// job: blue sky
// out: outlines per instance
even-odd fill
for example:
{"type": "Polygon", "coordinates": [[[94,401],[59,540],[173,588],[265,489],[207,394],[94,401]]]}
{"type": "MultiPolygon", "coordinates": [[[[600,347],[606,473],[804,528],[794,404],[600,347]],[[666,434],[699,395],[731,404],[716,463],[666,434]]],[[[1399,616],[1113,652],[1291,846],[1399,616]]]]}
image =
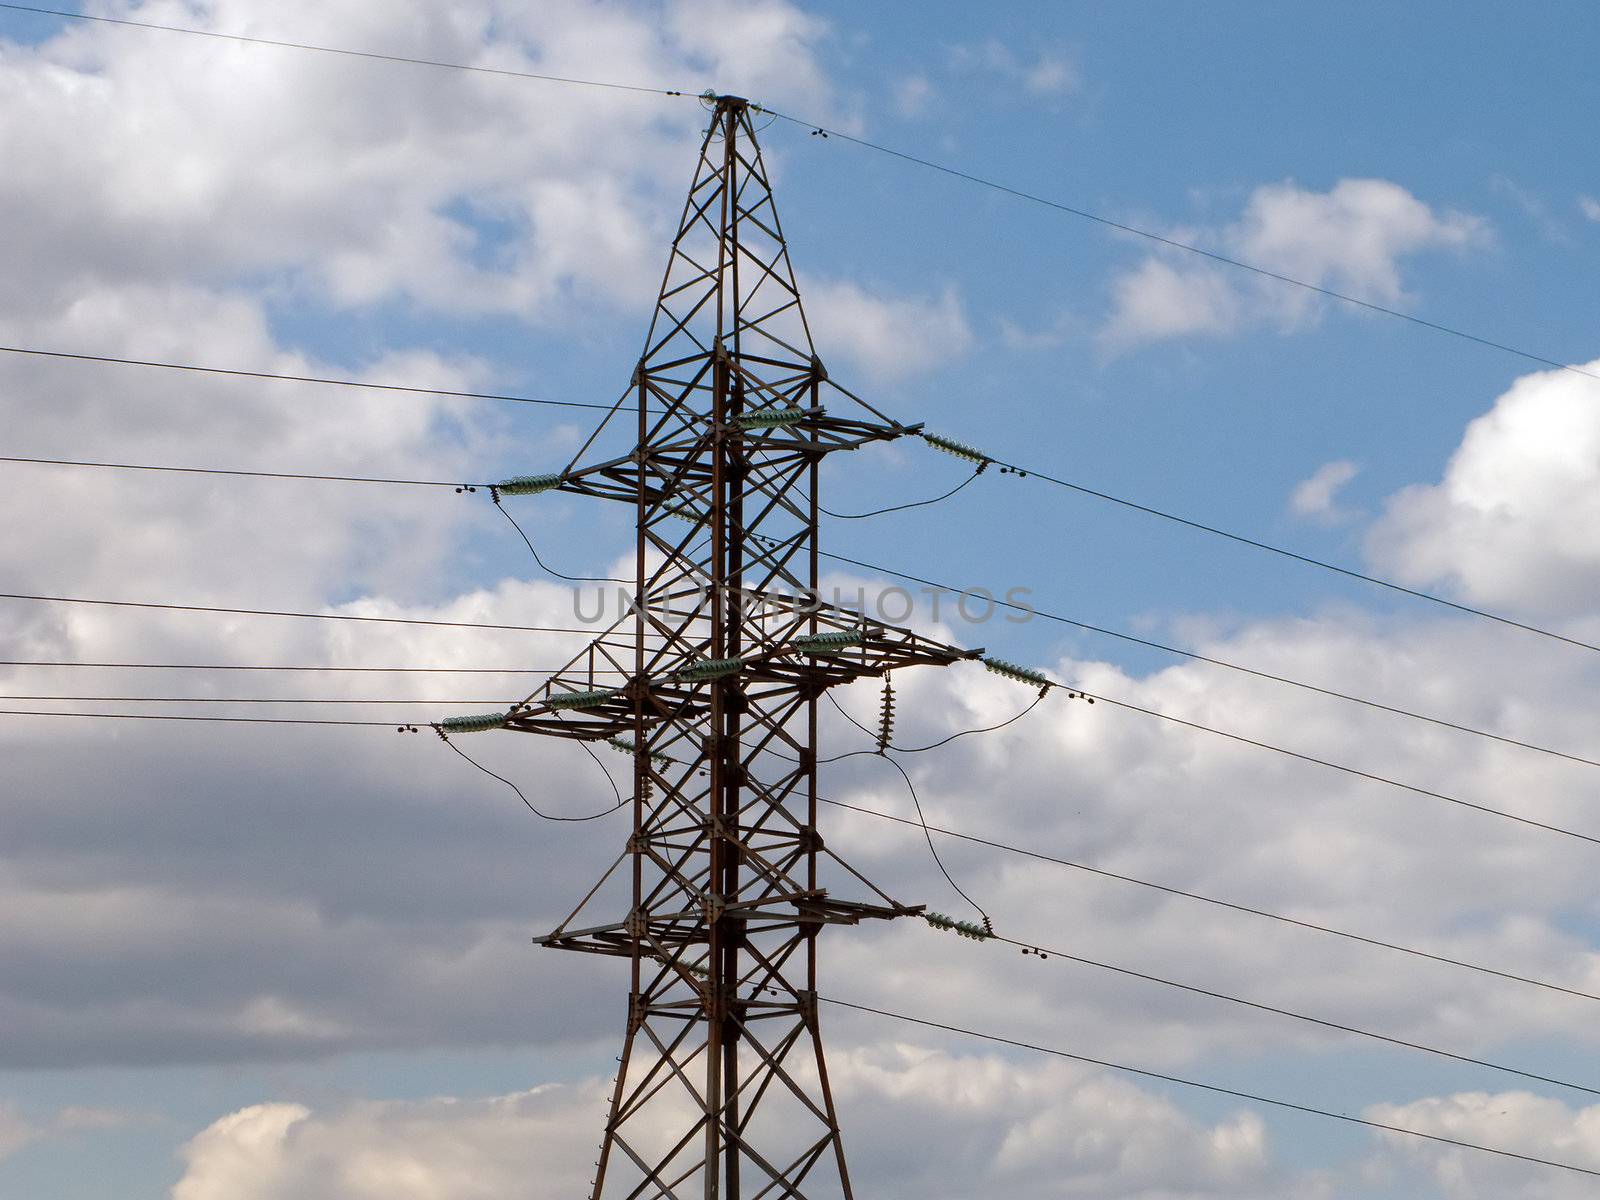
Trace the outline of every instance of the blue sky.
{"type": "MultiPolygon", "coordinates": [[[[430,1098],[479,1102],[547,1084],[555,1148],[599,1130],[563,1107],[609,1065],[619,1007],[603,967],[536,961],[525,940],[606,861],[604,836],[551,834],[410,744],[345,750],[327,734],[62,731],[7,726],[19,847],[7,860],[17,1038],[0,1063],[0,1194],[50,1200],[104,1196],[280,1200],[317,1175],[366,1200],[350,1162],[395,1150],[400,1126],[497,1153],[492,1115],[456,1129],[430,1098]],[[311,1110],[257,1162],[219,1121],[272,1103],[311,1110]]],[[[392,21],[379,4],[116,3],[96,12],[388,52],[728,90],[861,137],[1566,363],[1596,360],[1600,179],[1586,155],[1600,84],[1582,57],[1597,28],[1592,4],[1466,4],[750,5],[738,22],[716,4],[407,5],[392,21]]],[[[0,95],[10,106],[0,207],[14,264],[0,301],[7,343],[604,402],[627,385],[704,116],[691,100],[612,95],[29,16],[0,12],[0,95]]],[[[1007,460],[1594,641],[1600,550],[1586,517],[1600,474],[1584,379],[1411,324],[1324,300],[779,121],[763,132],[785,229],[832,376],[889,412],[1007,460]]],[[[1600,977],[1583,854],[1237,753],[1160,737],[1101,706],[1019,725],[998,759],[971,739],[918,776],[944,819],[1190,886],[1575,983],[1600,977]]],[[[1030,587],[1040,608],[1591,755],[1594,671],[1585,654],[993,470],[946,505],[827,527],[835,551],[965,586],[1030,587]]],[[[351,492],[14,475],[6,575],[24,591],[290,607],[312,604],[481,620],[560,618],[571,598],[537,572],[480,495],[351,492]]],[[[559,468],[588,416],[487,402],[344,401],[301,388],[15,361],[5,364],[10,454],[467,479],[559,468]]],[[[1582,1010],[1198,917],[955,848],[950,860],[1029,931],[1307,1011],[1581,1079],[1600,1062],[1582,1010]]],[[[1426,1103],[1393,1119],[1600,1164],[1571,1094],[1537,1087],[1501,1125],[1463,1099],[1518,1082],[1255,1026],[1241,1017],[1009,965],[999,1030],[1352,1112],[1426,1103]]],[[[1148,1119],[1100,1131],[1125,1152],[1123,1173],[1047,1150],[966,1160],[948,1187],[1003,1181],[1019,1196],[1385,1196],[1567,1195],[1535,1172],[1459,1179],[1448,1156],[1409,1156],[1361,1134],[1267,1114],[1260,1154],[1216,1151],[1242,1107],[1143,1084],[1121,1099],[1148,1119]],[[1136,1136],[1172,1121],[1158,1154],[1136,1136]]],[[[1524,760],[1038,621],[951,628],[951,636],[1145,703],[1441,789],[1579,824],[1590,789],[1579,767],[1524,760]]],[[[446,644],[28,614],[0,645],[25,657],[443,661],[446,644]]],[[[895,932],[835,954],[852,994],[953,1018],[991,1011],[985,973],[955,948],[895,932]]],[[[923,1037],[914,1064],[865,1019],[835,1018],[868,1181],[894,1196],[881,1079],[959,1081],[987,1049],[923,1037]]],[[[968,468],[910,442],[829,463],[827,504],[849,512],[943,492],[968,468]]],[[[542,554],[565,571],[601,572],[630,550],[626,514],[549,496],[520,502],[542,554]]],[[[908,685],[912,728],[939,732],[1009,714],[1024,694],[964,677],[908,685]]],[[[1003,1054],[1038,1110],[1086,1127],[1117,1107],[1095,1080],[1003,1054]]],[[[591,765],[564,752],[517,745],[499,759],[578,809],[596,794],[591,765]]],[[[870,866],[936,908],[953,904],[916,844],[859,829],[870,866]]],[[[990,1150],[1027,1123],[994,1095],[956,1125],[990,1150]]],[[[868,765],[830,778],[832,793],[889,808],[905,801],[868,765]]],[[[461,656],[553,660],[558,648],[499,640],[461,656]]],[[[11,695],[71,685],[13,670],[11,695]]],[[[82,686],[117,694],[146,681],[100,675],[82,686]]],[[[318,685],[275,676],[261,694],[318,685]]]]}

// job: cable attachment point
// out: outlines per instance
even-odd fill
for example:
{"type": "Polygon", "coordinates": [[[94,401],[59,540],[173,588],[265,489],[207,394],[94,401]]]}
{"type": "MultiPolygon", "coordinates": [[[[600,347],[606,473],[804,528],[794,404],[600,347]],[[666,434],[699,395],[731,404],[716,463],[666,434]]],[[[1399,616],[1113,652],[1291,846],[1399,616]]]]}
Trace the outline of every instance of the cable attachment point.
{"type": "Polygon", "coordinates": [[[956,933],[959,936],[981,942],[995,936],[992,924],[985,915],[982,926],[971,922],[957,920],[944,914],[935,912],[925,912],[922,917],[933,928],[956,933]]]}
{"type": "Polygon", "coordinates": [[[895,707],[895,696],[890,675],[886,673],[884,679],[884,687],[881,700],[880,723],[877,739],[877,752],[881,755],[886,753],[892,742],[895,707]]]}

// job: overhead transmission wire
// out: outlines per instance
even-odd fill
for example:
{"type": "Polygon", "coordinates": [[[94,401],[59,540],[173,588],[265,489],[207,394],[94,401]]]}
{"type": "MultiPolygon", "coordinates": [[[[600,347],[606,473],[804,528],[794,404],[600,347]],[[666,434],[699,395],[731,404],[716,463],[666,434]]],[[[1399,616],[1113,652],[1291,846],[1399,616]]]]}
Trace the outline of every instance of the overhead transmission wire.
{"type": "MultiPolygon", "coordinates": [[[[870,149],[889,154],[901,159],[940,171],[981,185],[999,190],[1015,196],[1098,222],[1126,232],[1158,241],[1170,247],[1198,254],[1216,261],[1290,284],[1308,289],[1328,297],[1408,321],[1445,333],[1465,338],[1486,346],[1540,362],[1546,365],[1596,378],[1600,377],[1566,364],[1538,356],[1501,344],[1407,314],[1349,296],[1259,267],[1205,250],[1201,248],[1166,238],[1149,231],[1130,226],[1081,210],[1052,201],[963,172],[883,146],[834,130],[825,130],[821,127],[815,127],[816,131],[843,138],[870,149]]],[[[160,25],[155,23],[116,18],[90,16],[86,14],[40,8],[38,7],[13,4],[0,4],[0,7],[68,18],[99,21],[105,23],[138,27],[205,36],[243,42],[250,42],[287,48],[349,55],[354,57],[358,57],[433,67],[446,67],[492,74],[544,80],[546,81],[602,87],[619,88],[623,90],[638,91],[669,95],[679,95],[683,93],[653,88],[645,88],[636,86],[598,81],[573,79],[573,78],[493,68],[476,67],[464,64],[458,64],[424,59],[351,50],[263,38],[218,33],[214,31],[197,30],[174,26],[160,25]]],[[[1583,1168],[1550,1160],[1539,1159],[1534,1157],[1465,1142],[1454,1139],[1444,1138],[1415,1131],[1330,1112],[1322,1112],[1302,1106],[1255,1096],[1180,1079],[1172,1076],[1167,1076],[1090,1059],[1045,1047],[1033,1046],[981,1033],[977,1031],[962,1029],[900,1014],[890,1013],[884,1010],[874,1009],[828,998],[822,998],[827,1002],[902,1020],[912,1021],[919,1024],[940,1028],[970,1036],[980,1037],[1038,1051],[1076,1059],[1113,1069],[1127,1071],[1155,1078],[1161,1078],[1169,1081],[1191,1086],[1204,1087],[1208,1090],[1217,1091],[1257,1101],[1296,1109],[1300,1111],[1365,1125],[1407,1135],[1421,1137],[1426,1139],[1517,1159],[1593,1175],[1600,1175],[1600,1173],[1583,1168]]],[[[812,125],[812,123],[799,120],[786,114],[774,112],[773,116],[803,125],[812,125]]],[[[1492,615],[1464,608],[1464,611],[1475,611],[1476,615],[1488,616],[1492,615]]],[[[326,615],[324,614],[280,614],[274,613],[268,615],[326,615]]],[[[505,782],[521,795],[521,791],[508,781],[501,779],[505,782]]],[[[904,768],[895,763],[896,768],[904,775],[904,768]]],[[[336,382],[325,380],[308,380],[312,382],[336,382]]],[[[141,365],[172,365],[170,364],[137,364],[141,365]]],[[[494,398],[510,399],[513,397],[495,397],[494,398]]],[[[611,773],[605,772],[609,781],[611,773]]],[[[342,724],[350,724],[354,722],[338,722],[342,724]]],[[[879,511],[894,511],[893,508],[879,511]]],[[[416,389],[394,389],[398,390],[418,390],[416,389]]],[[[262,719],[250,719],[258,722],[262,719]]],[[[910,783],[908,775],[905,780],[910,783]]],[[[493,776],[493,772],[485,772],[493,776]]],[[[603,763],[600,768],[604,771],[603,763]]],[[[970,483],[970,479],[964,482],[970,483]]],[[[621,802],[619,795],[619,807],[621,802]]],[[[527,803],[525,796],[523,801],[527,803]]],[[[431,624],[436,622],[425,622],[431,624]]]]}
{"type": "MultiPolygon", "coordinates": [[[[1600,835],[1594,835],[1465,799],[1278,745],[1087,690],[1072,682],[1049,680],[1050,686],[1059,688],[1070,698],[1081,698],[1092,703],[1096,701],[1280,755],[1474,811],[1596,845],[1600,845],[1600,835]]],[[[869,752],[854,751],[825,761],[832,761],[869,752]]]]}
{"type": "MultiPolygon", "coordinates": [[[[562,668],[555,667],[527,668],[315,665],[122,662],[101,662],[58,660],[0,660],[0,667],[152,670],[333,673],[519,675],[552,675],[562,668]]],[[[625,668],[585,668],[595,674],[630,674],[625,668]]]]}
{"type": "MultiPolygon", "coordinates": [[[[1546,356],[1342,292],[1050,198],[762,105],[761,112],[829,139],[838,139],[886,156],[1114,230],[1353,306],[1542,365],[1599,381],[1600,375],[1546,356]]],[[[17,3],[0,3],[0,9],[61,18],[308,52],[574,86],[589,87],[676,98],[699,98],[703,93],[690,88],[677,89],[486,66],[210,30],[17,3]]]]}
{"type": "Polygon", "coordinates": [[[546,813],[532,803],[520,787],[511,780],[484,766],[458,747],[441,726],[435,725],[434,729],[438,736],[456,755],[479,771],[510,788],[527,808],[543,820],[566,823],[583,823],[601,819],[615,812],[627,803],[621,795],[611,774],[585,743],[584,748],[594,760],[605,777],[616,797],[616,804],[600,811],[580,816],[565,816],[546,813]]]}
{"type": "Polygon", "coordinates": [[[459,489],[467,487],[489,487],[486,483],[365,476],[190,467],[16,456],[0,456],[0,462],[8,463],[123,470],[145,472],[306,481],[318,481],[427,487],[449,487],[459,489]]]}
{"type": "Polygon", "coordinates": [[[894,767],[903,779],[912,798],[932,858],[941,873],[954,891],[981,916],[983,928],[989,936],[995,936],[993,923],[987,911],[972,898],[955,880],[945,865],[928,830],[926,819],[916,788],[909,774],[901,764],[884,752],[880,757],[894,767]]]}
{"type": "MultiPolygon", "coordinates": [[[[917,821],[834,798],[818,796],[818,803],[856,814],[1006,852],[1169,895],[1432,962],[1589,1001],[1600,1002],[1600,994],[1338,928],[1123,873],[928,822],[921,812],[917,821]]],[[[248,717],[197,716],[145,713],[91,713],[0,709],[0,715],[136,720],[214,722],[262,725],[289,725],[395,728],[393,721],[248,717]]]]}
{"type": "Polygon", "coordinates": [[[1153,984],[1317,1026],[1325,1029],[1387,1044],[1400,1048],[1592,1095],[1600,1095],[1599,1088],[1472,1056],[1288,1009],[1077,954],[1071,952],[1005,936],[991,930],[983,940],[991,940],[1018,948],[1041,959],[1054,958],[1139,981],[1153,984]]]}
{"type": "Polygon", "coordinates": [[[1049,484],[1249,547],[1463,613],[1586,650],[1600,652],[1600,645],[1497,613],[1452,600],[1442,596],[1296,551],[1053,475],[1046,472],[979,452],[984,459],[1018,476],[1036,478],[1049,484]]]}
{"type": "MultiPolygon", "coordinates": [[[[918,816],[915,821],[819,795],[818,802],[919,829],[930,843],[932,831],[948,837],[1009,852],[1204,903],[1432,961],[1589,1000],[1600,1001],[1600,995],[1354,933],[1119,873],[974,835],[929,825],[915,788],[902,770],[918,816]]],[[[1020,713],[996,725],[961,731],[919,750],[934,749],[966,734],[997,731],[1027,715],[1045,697],[1043,692],[1020,713]]],[[[850,715],[829,693],[828,699],[847,721],[870,736],[874,732],[850,715]]],[[[1092,699],[1082,692],[1068,692],[1092,699]]],[[[944,869],[935,850],[935,860],[944,869]]],[[[870,753],[856,750],[852,755],[870,753]]]]}
{"type": "Polygon", "coordinates": [[[1600,837],[1510,811],[1479,803],[1281,746],[1083,689],[1075,684],[1060,684],[1065,690],[1087,699],[1098,700],[1114,707],[1138,713],[1314,765],[1488,815],[1600,846],[1600,837]]]}
{"type": "MultiPolygon", "coordinates": [[[[997,731],[1021,720],[1034,710],[1045,699],[1042,691],[1034,700],[1016,714],[996,724],[960,730],[928,745],[916,747],[903,747],[889,743],[883,748],[898,753],[920,753],[939,748],[963,737],[997,731]]],[[[825,694],[827,699],[842,716],[858,729],[870,736],[876,736],[874,732],[846,711],[830,692],[825,694]]],[[[869,753],[869,751],[858,751],[853,753],[869,753]]]]}
{"type": "Polygon", "coordinates": [[[608,582],[622,584],[633,582],[616,577],[599,577],[577,576],[564,573],[548,565],[541,556],[526,532],[521,525],[503,504],[497,488],[490,488],[495,508],[509,521],[526,546],[538,566],[547,573],[570,582],[608,582]]]}
{"type": "MultiPolygon", "coordinates": [[[[395,722],[388,721],[353,719],[202,715],[155,713],[80,712],[61,710],[27,710],[0,708],[0,716],[13,716],[148,721],[191,722],[208,722],[242,724],[321,726],[362,726],[395,729],[395,722]]],[[[416,732],[414,728],[402,727],[402,731],[416,732]]]]}
{"type": "Polygon", "coordinates": [[[1115,230],[1265,278],[1305,290],[1333,300],[1418,326],[1545,366],[1600,381],[1600,374],[1455,327],[1411,314],[1232,257],[1137,226],[872,141],[767,107],[763,109],[777,118],[832,139],[839,139],[887,156],[1115,230]]]}
{"type": "MultiPolygon", "coordinates": [[[[1272,270],[1004,184],[788,114],[763,107],[773,117],[889,156],[1179,250],[1330,298],[1586,378],[1600,380],[1600,374],[1272,270]]],[[[576,85],[600,87],[667,96],[692,94],[682,91],[369,52],[15,4],[0,4],[0,8],[67,18],[308,51],[576,85]]],[[[1203,531],[1460,611],[1599,652],[1600,646],[1308,556],[1018,466],[1018,472],[1037,474],[1051,483],[1181,523],[1203,531]]],[[[0,347],[0,351],[122,364],[442,395],[613,410],[615,406],[580,402],[544,400],[512,395],[407,387],[319,377],[288,375],[15,347],[0,347]]],[[[945,499],[940,498],[858,514],[828,514],[848,519],[881,514],[945,499]]]]}
{"type": "Polygon", "coordinates": [[[202,37],[219,40],[349,57],[413,66],[454,70],[486,75],[663,96],[698,96],[698,93],[623,82],[597,80],[508,68],[502,68],[332,46],[251,35],[235,34],[155,22],[14,3],[0,3],[0,9],[110,25],[202,37]]]}
{"type": "Polygon", "coordinates": [[[155,610],[373,623],[525,632],[574,633],[594,634],[595,628],[523,625],[434,619],[390,617],[193,605],[15,593],[0,593],[0,599],[155,610]]]}
{"type": "MultiPolygon", "coordinates": [[[[997,932],[990,915],[957,884],[946,867],[934,843],[916,787],[905,767],[889,754],[881,742],[878,751],[856,751],[852,754],[875,754],[885,759],[903,777],[917,814],[917,820],[935,862],[948,884],[982,916],[982,933],[975,928],[965,935],[976,940],[991,940],[1014,946],[1042,958],[1053,956],[1083,966],[1268,1013],[1339,1032],[1592,1095],[1600,1095],[1599,1088],[1468,1055],[1285,1008],[1058,949],[1009,937],[997,932]]],[[[1023,714],[996,725],[964,733],[990,732],[1011,723],[1042,701],[1049,688],[1045,688],[1023,714]]],[[[949,742],[949,738],[922,749],[931,749],[949,742]]],[[[858,723],[840,708],[840,712],[860,728],[858,723]]]]}
{"type": "Polygon", "coordinates": [[[1043,1054],[1125,1074],[1172,1084],[1344,1123],[1594,1177],[1600,1177],[1600,1170],[1419,1130],[1220,1085],[1124,1064],[1063,1049],[989,1033],[971,1028],[826,996],[818,996],[819,1001],[839,1008],[852,1010],[992,1043],[1043,1054]]]}
{"type": "MultiPolygon", "coordinates": [[[[953,889],[983,917],[985,936],[1044,957],[1052,955],[1078,964],[1261,1011],[1423,1053],[1600,1096],[1600,1089],[1496,1062],[1459,1053],[1206,988],[998,934],[986,911],[954,880],[940,858],[914,784],[905,768],[890,756],[884,756],[903,778],[916,806],[919,823],[937,865],[953,889]]],[[[612,776],[590,747],[580,743],[608,780],[618,803],[598,812],[576,817],[548,814],[532,803],[516,783],[489,769],[458,748],[440,726],[433,727],[456,754],[478,770],[512,789],[530,810],[545,820],[582,823],[609,815],[626,804],[612,776]]],[[[234,720],[255,724],[355,725],[390,727],[390,722],[352,721],[320,721],[260,718],[175,718],[170,719],[234,720]]],[[[824,799],[825,803],[873,815],[883,815],[851,805],[824,799]]],[[[124,714],[57,714],[110,717],[124,714]]],[[[986,839],[970,839],[991,844],[986,839]]]]}
{"type": "Polygon", "coordinates": [[[6,694],[0,694],[0,703],[23,702],[197,704],[281,705],[286,704],[332,705],[492,705],[505,702],[503,697],[487,699],[424,699],[293,697],[204,697],[112,695],[6,694]]]}
{"type": "Polygon", "coordinates": [[[1311,921],[1153,881],[990,838],[900,816],[841,800],[818,796],[818,802],[839,809],[1009,853],[1181,898],[1386,950],[1590,1001],[1600,1002],[1599,994],[1333,927],[1311,921]]]}
{"type": "MultiPolygon", "coordinates": [[[[1600,645],[1376,576],[1133,500],[977,451],[972,452],[980,458],[979,469],[953,488],[932,498],[887,506],[859,513],[840,513],[819,505],[819,510],[838,519],[862,519],[935,504],[954,496],[973,482],[989,462],[1011,474],[1036,477],[1046,483],[1329,572],[1582,649],[1600,652],[1600,645]]],[[[258,478],[474,489],[493,487],[490,483],[288,472],[276,472],[121,463],[18,456],[0,456],[0,462],[57,466],[258,478]]],[[[615,406],[569,402],[527,400],[532,403],[560,403],[611,411],[615,406]]],[[[481,398],[519,399],[485,396],[481,398]]]]}
{"type": "MultiPolygon", "coordinates": [[[[1238,734],[1086,691],[1073,685],[1062,685],[1072,691],[1133,711],[1396,788],[1598,845],[1599,837],[1460,798],[1238,734]]],[[[285,611],[125,601],[0,592],[0,599],[111,606],[148,610],[194,612],[475,629],[506,631],[593,634],[592,628],[542,626],[285,611]]],[[[947,586],[824,551],[822,555],[936,587],[947,586]]],[[[1080,623],[1034,609],[1027,609],[1045,617],[1076,625],[1080,623]]],[[[1325,690],[1274,676],[1267,676],[1315,691],[1325,690]]],[[[1253,669],[1234,667],[1255,675],[1253,669]]],[[[1224,665],[1221,660],[1203,659],[1224,665]]]]}
{"type": "MultiPolygon", "coordinates": [[[[1121,641],[1230,670],[1331,698],[1589,766],[1600,767],[1600,760],[1556,749],[1330,688],[1077,619],[1038,608],[995,597],[991,600],[997,606],[1121,641]]],[[[820,556],[942,591],[960,593],[962,589],[892,568],[824,550],[818,550],[820,556]]]]}
{"type": "Polygon", "coordinates": [[[987,463],[980,463],[975,471],[955,486],[936,496],[921,500],[891,505],[859,513],[844,513],[835,511],[817,503],[818,510],[826,515],[839,519],[853,520],[864,519],[933,505],[953,497],[975,481],[985,470],[987,463]]]}
{"type": "MultiPolygon", "coordinates": [[[[1600,766],[1600,760],[1553,748],[1453,721],[1254,668],[1194,651],[1025,606],[1009,605],[1017,611],[1030,612],[1050,620],[1071,625],[1086,631],[1233,670],[1400,716],[1588,766],[1600,766]]],[[[18,462],[80,467],[112,467],[120,469],[249,476],[282,479],[308,479],[350,482],[493,489],[494,485],[486,483],[452,484],[447,481],[415,480],[273,472],[228,471],[217,469],[157,466],[141,464],[117,464],[67,460],[11,457],[0,456],[0,462],[18,462]]],[[[539,565],[550,573],[569,580],[629,582],[605,577],[572,577],[549,568],[540,557],[526,534],[507,510],[500,506],[529,547],[539,565]]],[[[871,565],[824,551],[824,556],[932,586],[953,590],[946,585],[940,585],[884,567],[871,565]]],[[[1208,526],[1088,489],[1081,490],[1204,530],[1213,529],[1208,526]]],[[[995,459],[986,459],[1017,475],[1036,474],[1050,482],[1062,482],[1064,486],[1077,487],[1050,476],[995,459]]],[[[1282,554],[1342,573],[1357,574],[1332,564],[1327,564],[1284,550],[1282,554]]],[[[864,516],[936,502],[937,498],[860,514],[835,514],[849,517],[864,516]]],[[[1410,590],[1375,577],[1359,576],[1372,582],[1406,591],[1410,590]]],[[[1550,632],[1505,619],[1507,623],[1538,633],[1550,632]]],[[[1419,592],[1413,594],[1449,605],[1454,603],[1419,592]]],[[[1558,640],[1573,641],[1558,634],[1549,633],[1558,640]]],[[[1488,619],[1503,620],[1493,614],[1483,613],[1488,619]]],[[[1278,548],[1259,543],[1264,548],[1278,552],[1278,548]]],[[[1241,536],[1237,540],[1257,544],[1241,536]]],[[[972,481],[975,476],[969,476],[962,486],[972,481]]],[[[1216,530],[1229,538],[1237,536],[1216,530]]],[[[1574,641],[1580,647],[1588,644],[1574,641]]]]}
{"type": "Polygon", "coordinates": [[[421,386],[371,382],[335,377],[305,375],[221,367],[182,362],[152,360],[60,351],[39,348],[0,345],[0,353],[107,364],[274,381],[283,381],[377,391],[437,396],[447,398],[488,400],[577,409],[605,409],[611,407],[602,403],[538,398],[509,394],[444,389],[421,386]]]}
{"type": "MultiPolygon", "coordinates": [[[[1341,929],[1102,868],[928,822],[918,800],[919,819],[913,820],[837,799],[818,796],[819,803],[911,828],[1019,855],[1193,901],[1437,963],[1586,1000],[1600,1002],[1599,994],[1341,929]]],[[[95,717],[106,719],[152,719],[218,720],[252,724],[329,725],[392,728],[393,722],[262,718],[175,717],[163,714],[80,713],[48,711],[19,713],[9,709],[0,712],[12,715],[95,717]]],[[[0,704],[28,697],[0,697],[0,704]]],[[[488,705],[496,701],[471,701],[488,705]]],[[[92,698],[110,701],[110,697],[92,698]]]]}

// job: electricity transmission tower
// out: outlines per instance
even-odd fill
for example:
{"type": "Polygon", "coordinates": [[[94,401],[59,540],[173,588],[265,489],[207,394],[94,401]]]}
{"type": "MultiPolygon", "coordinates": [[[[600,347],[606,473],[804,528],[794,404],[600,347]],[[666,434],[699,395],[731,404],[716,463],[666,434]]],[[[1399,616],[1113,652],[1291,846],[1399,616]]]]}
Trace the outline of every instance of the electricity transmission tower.
{"type": "Polygon", "coordinates": [[[636,404],[637,442],[627,455],[501,485],[506,493],[556,490],[629,503],[637,512],[636,573],[633,607],[521,705],[477,725],[611,743],[634,757],[633,833],[611,870],[542,946],[628,958],[631,982],[625,1039],[592,1194],[631,1198],[852,1197],[821,1041],[816,1002],[817,934],[826,926],[913,914],[849,868],[817,832],[817,704],[826,689],[912,665],[946,665],[982,654],[948,647],[819,600],[817,473],[825,455],[912,433],[831,382],[814,351],[746,100],[730,96],[707,97],[711,119],[629,399],[636,404]],[[602,924],[578,915],[631,877],[631,904],[602,924]],[[868,900],[836,899],[819,881],[819,869],[868,893],[868,900]]]}

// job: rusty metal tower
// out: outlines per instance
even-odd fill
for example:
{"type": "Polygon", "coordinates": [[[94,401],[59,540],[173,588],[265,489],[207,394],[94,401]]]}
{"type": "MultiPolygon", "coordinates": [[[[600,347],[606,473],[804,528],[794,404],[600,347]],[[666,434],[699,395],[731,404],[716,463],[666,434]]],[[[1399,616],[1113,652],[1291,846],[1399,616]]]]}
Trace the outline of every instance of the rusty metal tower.
{"type": "Polygon", "coordinates": [[[855,873],[819,834],[817,823],[817,703],[827,688],[912,665],[947,665],[982,653],[948,647],[821,600],[818,591],[818,473],[826,455],[911,433],[832,382],[814,351],[751,117],[760,110],[738,96],[707,96],[711,116],[643,354],[626,401],[636,406],[637,442],[627,455],[501,486],[508,493],[554,490],[625,502],[637,510],[636,576],[631,606],[580,655],[503,718],[476,725],[611,743],[633,754],[632,834],[609,872],[543,946],[627,958],[632,970],[626,1034],[592,1195],[638,1198],[852,1197],[820,1036],[816,1001],[817,935],[826,926],[914,914],[855,873]],[[631,872],[631,904],[601,924],[585,914],[609,886],[619,891],[631,872]],[[837,899],[823,884],[836,880],[858,887],[866,899],[837,899]]]}

